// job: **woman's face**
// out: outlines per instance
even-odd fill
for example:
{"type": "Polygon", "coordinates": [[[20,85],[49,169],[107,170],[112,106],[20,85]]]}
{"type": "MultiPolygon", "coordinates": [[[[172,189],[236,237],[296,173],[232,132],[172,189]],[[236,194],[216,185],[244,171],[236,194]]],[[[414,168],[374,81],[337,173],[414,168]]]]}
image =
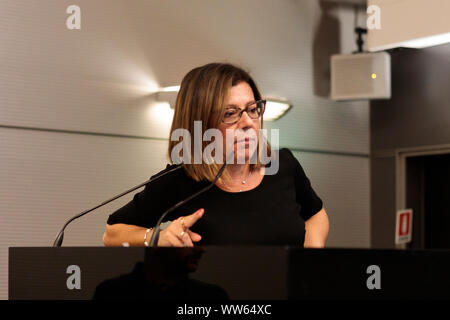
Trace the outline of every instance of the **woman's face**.
{"type": "MultiPolygon", "coordinates": [[[[252,119],[247,112],[243,112],[241,117],[236,123],[232,124],[220,123],[218,129],[222,132],[224,153],[228,155],[232,147],[234,150],[234,163],[242,163],[243,160],[248,161],[257,149],[259,131],[260,127],[260,119],[252,119]]],[[[248,83],[244,82],[241,82],[236,85],[231,87],[229,90],[225,106],[225,119],[230,115],[243,110],[250,105],[250,108],[254,107],[255,98],[252,90],[248,83]]]]}

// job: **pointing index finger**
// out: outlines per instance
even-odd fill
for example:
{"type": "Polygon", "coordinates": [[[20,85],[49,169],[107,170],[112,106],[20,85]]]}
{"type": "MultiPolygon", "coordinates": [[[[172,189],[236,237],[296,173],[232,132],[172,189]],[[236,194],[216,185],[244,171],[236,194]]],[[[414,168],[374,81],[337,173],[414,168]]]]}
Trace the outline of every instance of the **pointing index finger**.
{"type": "Polygon", "coordinates": [[[190,228],[191,227],[203,216],[204,210],[203,208],[198,210],[192,214],[185,217],[184,220],[184,225],[186,228],[190,228]]]}

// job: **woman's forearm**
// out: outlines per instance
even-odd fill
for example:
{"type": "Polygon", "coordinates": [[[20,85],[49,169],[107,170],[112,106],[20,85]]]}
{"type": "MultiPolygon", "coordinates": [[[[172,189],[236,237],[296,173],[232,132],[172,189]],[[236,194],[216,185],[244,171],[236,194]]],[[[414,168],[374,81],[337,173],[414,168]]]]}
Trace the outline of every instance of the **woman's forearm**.
{"type": "Polygon", "coordinates": [[[306,248],[324,248],[328,234],[329,228],[329,222],[328,217],[324,208],[321,209],[321,210],[305,222],[305,230],[306,230],[304,246],[306,248]]]}
{"type": "MultiPolygon", "coordinates": [[[[146,232],[147,228],[124,224],[115,224],[113,225],[106,225],[106,230],[103,236],[103,242],[105,246],[121,246],[125,243],[128,243],[129,246],[144,246],[144,236],[146,232]]],[[[152,234],[151,230],[147,235],[147,240],[149,240],[152,234]]]]}

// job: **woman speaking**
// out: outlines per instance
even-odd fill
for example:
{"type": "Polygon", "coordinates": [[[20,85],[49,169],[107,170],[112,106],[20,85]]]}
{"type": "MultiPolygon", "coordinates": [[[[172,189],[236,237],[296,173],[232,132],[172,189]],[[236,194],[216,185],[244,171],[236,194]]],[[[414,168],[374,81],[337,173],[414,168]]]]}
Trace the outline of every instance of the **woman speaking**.
{"type": "MultiPolygon", "coordinates": [[[[217,149],[214,158],[225,161],[231,145],[233,160],[228,161],[224,171],[213,187],[168,214],[164,221],[164,228],[160,233],[157,245],[162,246],[226,245],[290,245],[319,248],[324,246],[329,230],[328,218],[322,202],[313,189],[302,167],[290,150],[285,148],[277,151],[277,171],[267,174],[270,163],[264,163],[260,158],[261,147],[269,155],[275,152],[259,133],[262,128],[265,103],[253,79],[242,69],[229,64],[212,63],[193,69],[184,77],[176,101],[170,137],[177,130],[184,130],[192,134],[183,137],[193,141],[183,141],[184,146],[189,146],[188,151],[184,147],[182,159],[195,159],[194,125],[200,124],[203,131],[213,129],[222,134],[223,157],[217,149]]],[[[212,183],[222,165],[216,161],[183,161],[181,170],[175,170],[150,183],[127,204],[109,216],[103,238],[104,245],[119,246],[126,242],[131,246],[147,246],[157,221],[167,209],[212,183]]],[[[178,153],[179,142],[170,139],[168,153],[172,163],[159,173],[168,171],[175,167],[173,155],[178,153]]],[[[204,141],[200,146],[202,153],[209,146],[204,141]]]]}

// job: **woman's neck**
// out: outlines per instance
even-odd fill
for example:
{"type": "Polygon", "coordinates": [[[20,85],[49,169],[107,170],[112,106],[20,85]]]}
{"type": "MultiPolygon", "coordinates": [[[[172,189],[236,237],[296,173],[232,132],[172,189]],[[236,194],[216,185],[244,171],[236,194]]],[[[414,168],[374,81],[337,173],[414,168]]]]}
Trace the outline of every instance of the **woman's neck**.
{"type": "Polygon", "coordinates": [[[226,168],[227,172],[230,176],[232,179],[236,179],[245,177],[249,174],[250,166],[247,162],[246,164],[228,164],[226,168]]]}

